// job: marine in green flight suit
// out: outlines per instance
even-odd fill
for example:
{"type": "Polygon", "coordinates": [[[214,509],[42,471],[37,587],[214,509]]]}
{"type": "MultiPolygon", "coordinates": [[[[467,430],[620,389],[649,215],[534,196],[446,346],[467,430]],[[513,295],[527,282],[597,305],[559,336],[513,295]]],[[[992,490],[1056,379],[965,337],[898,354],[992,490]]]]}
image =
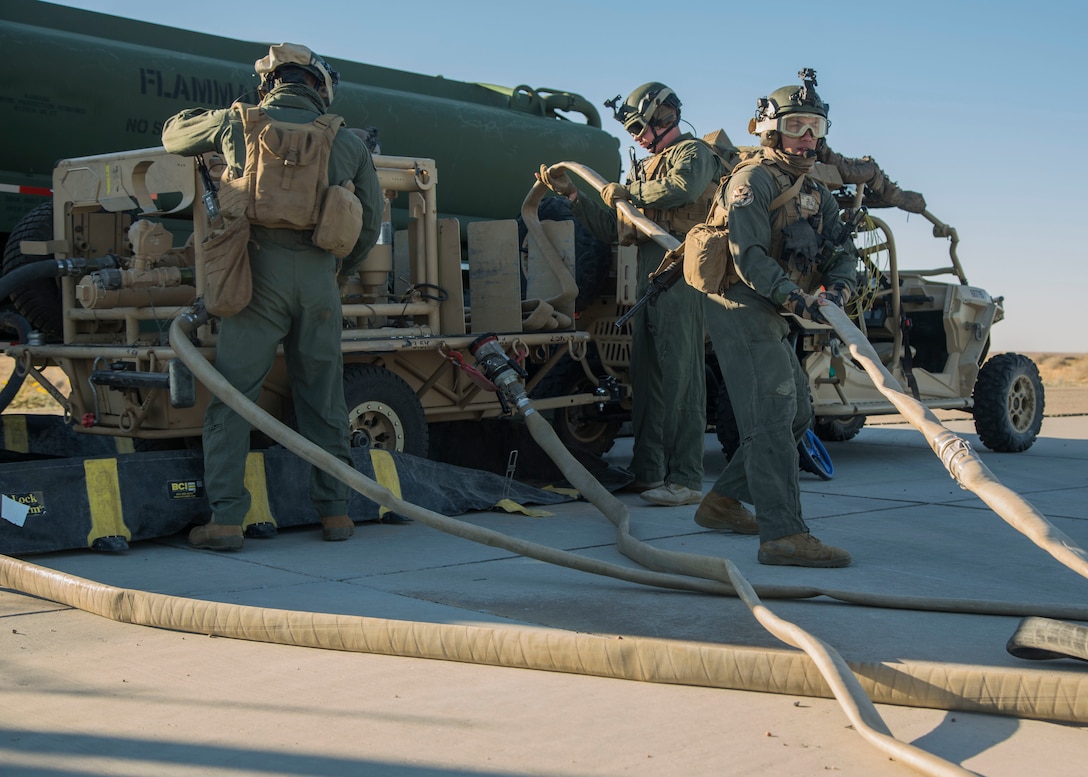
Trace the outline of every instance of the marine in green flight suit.
{"type": "Polygon", "coordinates": [[[804,70],[805,86],[785,86],[759,101],[759,110],[749,129],[761,137],[762,154],[737,167],[721,191],[717,206],[726,209],[730,247],[740,279],[720,294],[705,297],[706,322],[736,418],[741,442],[696,512],[695,521],[705,527],[760,535],[758,561],[768,564],[838,567],[851,563],[849,552],[824,544],[811,535],[802,517],[797,446],[813,419],[807,380],[790,339],[790,320],[783,311],[820,323],[826,323],[819,311],[823,305],[843,305],[855,291],[857,256],[851,240],[839,233],[844,229],[835,199],[824,186],[806,177],[814,165],[816,143],[827,134],[827,105],[815,94],[815,72],[804,70]],[[755,505],[754,517],[741,502],[755,505]],[[824,245],[840,246],[824,253],[824,245]]]}
{"type": "MultiPolygon", "coordinates": [[[[310,231],[252,225],[250,248],[253,290],[251,303],[238,314],[220,320],[214,366],[231,384],[251,400],[256,402],[279,345],[283,346],[299,430],[313,442],[351,466],[341,350],[342,321],[338,278],[353,274],[377,240],[383,207],[379,182],[370,153],[358,136],[341,128],[334,137],[328,164],[329,182],[352,181],[363,209],[363,224],[353,250],[341,260],[313,244],[310,231]]],[[[193,545],[215,549],[240,549],[243,543],[242,524],[252,500],[243,483],[250,436],[250,423],[214,397],[206,411],[203,436],[205,489],[212,509],[211,523],[195,528],[189,537],[193,545]]],[[[301,45],[281,44],[270,47],[269,55],[255,64],[262,81],[260,105],[274,121],[308,124],[327,112],[339,78],[328,64],[301,45]]],[[[195,109],[180,112],[165,123],[162,137],[165,148],[174,154],[197,155],[218,150],[224,157],[234,178],[241,175],[247,158],[242,120],[231,109],[195,109]]],[[[323,539],[340,540],[351,536],[353,525],[347,515],[349,487],[315,467],[311,476],[309,495],[323,524],[323,539]]]]}
{"type": "MultiPolygon", "coordinates": [[[[706,428],[705,331],[701,294],[680,282],[633,318],[630,370],[634,440],[630,467],[643,499],[659,505],[695,504],[702,499],[703,454],[706,428]]],[[[649,286],[649,275],[658,268],[666,252],[658,243],[638,234],[613,208],[618,199],[628,200],[680,241],[693,225],[704,222],[713,193],[727,168],[712,146],[680,131],[680,101],[671,88],[653,81],[634,90],[615,110],[615,117],[641,146],[652,154],[629,173],[626,185],[609,184],[601,193],[608,210],[581,196],[565,174],[540,175],[555,192],[572,200],[572,214],[601,241],[638,242],[637,293],[641,298],[649,286]]]]}

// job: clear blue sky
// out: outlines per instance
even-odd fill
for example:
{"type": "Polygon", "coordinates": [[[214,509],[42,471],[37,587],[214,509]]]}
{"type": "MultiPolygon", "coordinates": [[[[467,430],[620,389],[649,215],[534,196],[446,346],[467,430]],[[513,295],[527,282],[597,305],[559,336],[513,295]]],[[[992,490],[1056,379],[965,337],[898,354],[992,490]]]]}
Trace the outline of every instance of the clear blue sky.
{"type": "MultiPolygon", "coordinates": [[[[1081,147],[1088,134],[1088,56],[1084,36],[1088,13],[1080,4],[1045,1],[1032,3],[968,0],[898,3],[844,1],[747,3],[553,0],[549,2],[420,0],[409,4],[322,0],[297,3],[269,0],[259,4],[198,0],[170,4],[127,0],[74,0],[62,4],[245,40],[304,43],[334,62],[348,60],[459,80],[574,91],[599,106],[608,129],[630,144],[601,102],[649,80],[664,81],[682,97],[684,118],[702,135],[721,126],[738,145],[755,142],[745,131],[757,98],[796,80],[800,67],[817,69],[820,95],[831,105],[829,142],[836,151],[852,156],[872,156],[901,187],[924,193],[931,213],[957,229],[960,240],[958,253],[971,283],[1005,299],[1006,319],[993,329],[993,350],[1088,352],[1088,155],[1081,147]]],[[[924,218],[882,210],[893,229],[901,267],[917,269],[947,265],[947,241],[934,239],[924,218]]]]}

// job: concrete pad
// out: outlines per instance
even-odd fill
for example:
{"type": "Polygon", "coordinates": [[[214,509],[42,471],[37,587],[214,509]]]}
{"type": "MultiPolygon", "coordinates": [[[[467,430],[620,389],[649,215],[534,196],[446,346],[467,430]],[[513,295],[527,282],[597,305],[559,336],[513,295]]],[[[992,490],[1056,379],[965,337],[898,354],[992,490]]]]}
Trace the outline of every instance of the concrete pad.
{"type": "MultiPolygon", "coordinates": [[[[864,742],[834,700],[670,685],[237,641],[122,624],[7,589],[0,594],[0,774],[66,774],[427,775],[808,775],[829,772],[869,777],[917,774],[864,742]]],[[[664,549],[729,558],[756,588],[805,586],[832,593],[812,599],[765,599],[765,606],[831,644],[849,661],[920,661],[1084,673],[1088,666],[1075,661],[1027,662],[1003,649],[1020,617],[844,605],[835,592],[1064,606],[1088,602],[1088,581],[1062,566],[950,479],[919,434],[905,427],[869,425],[854,441],[828,446],[837,472],[830,482],[802,473],[803,506],[814,535],[852,551],[855,563],[847,569],[810,570],[757,564],[757,538],[706,531],[693,523],[694,505],[667,509],[623,493],[636,537],[664,549]]],[[[554,566],[447,535],[416,522],[403,525],[362,523],[348,543],[322,543],[316,528],[287,529],[271,540],[249,540],[241,553],[220,554],[188,548],[183,535],[139,543],[118,556],[76,551],[27,557],[34,564],[116,586],[239,604],[447,624],[475,624],[783,649],[738,599],[652,588],[554,566]]],[[[980,774],[1080,776],[1088,759],[1088,738],[1082,725],[881,704],[877,708],[895,736],[980,774]]],[[[1083,548],[1088,542],[1084,509],[1088,418],[1047,418],[1042,439],[1022,454],[992,454],[963,432],[991,470],[1083,548]]],[[[470,512],[464,521],[633,569],[615,547],[616,529],[587,502],[548,505],[548,517],[470,512]]],[[[705,491],[724,462],[713,435],[706,436],[705,491]]],[[[630,459],[630,440],[619,440],[608,462],[621,467],[630,459]]]]}

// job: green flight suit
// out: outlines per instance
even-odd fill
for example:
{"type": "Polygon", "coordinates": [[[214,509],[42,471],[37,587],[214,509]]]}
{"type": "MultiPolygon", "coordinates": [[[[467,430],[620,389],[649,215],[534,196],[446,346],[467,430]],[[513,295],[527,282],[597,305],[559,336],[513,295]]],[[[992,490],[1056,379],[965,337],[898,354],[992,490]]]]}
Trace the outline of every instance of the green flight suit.
{"type": "MultiPolygon", "coordinates": [[[[766,163],[738,168],[725,186],[730,244],[740,279],[722,294],[705,296],[706,323],[736,417],[741,443],[712,487],[715,492],[754,505],[762,542],[808,531],[802,517],[797,446],[811,423],[813,411],[806,378],[790,340],[789,319],[783,316],[785,298],[799,286],[791,278],[784,257],[772,255],[772,246],[782,253],[770,204],[781,192],[766,163]]],[[[803,279],[808,294],[841,280],[853,292],[856,285],[856,253],[850,240],[845,241],[844,250],[817,264],[816,271],[803,279]]],[[[807,180],[791,207],[804,197],[819,219],[821,235],[837,241],[842,226],[836,201],[824,186],[807,180]]],[[[783,167],[792,182],[797,178],[783,167]]]]}
{"type": "MultiPolygon", "coordinates": [[[[685,283],[678,283],[632,319],[632,345],[631,360],[633,448],[630,469],[638,481],[675,483],[701,492],[706,428],[705,329],[701,295],[685,283]]],[[[646,163],[661,156],[651,180],[627,182],[634,206],[665,211],[696,202],[725,172],[725,166],[708,145],[685,134],[646,163]]],[[[600,240],[614,243],[618,229],[617,213],[579,195],[573,204],[572,214],[600,240]]],[[[637,294],[642,297],[649,285],[648,275],[659,267],[666,250],[650,239],[638,245],[637,294]]],[[[684,234],[672,235],[682,242],[684,234]]]]}
{"type": "MultiPolygon", "coordinates": [[[[214,366],[233,386],[255,402],[274,361],[277,348],[282,342],[298,428],[310,440],[351,466],[341,350],[342,321],[336,257],[312,244],[310,231],[267,228],[253,224],[249,251],[254,290],[250,304],[238,314],[220,321],[214,366]]],[[[203,438],[205,488],[216,524],[241,525],[252,501],[244,485],[245,460],[249,449],[250,423],[214,397],[206,410],[203,438]]],[[[376,242],[383,208],[382,195],[371,155],[357,135],[342,130],[335,136],[329,162],[329,181],[352,180],[363,207],[363,226],[353,251],[343,259],[341,275],[353,273],[376,242]]],[[[218,150],[238,177],[245,166],[245,143],[241,121],[228,109],[190,109],[167,120],[161,137],[168,152],[191,156],[218,150]]],[[[275,87],[260,103],[273,120],[307,124],[325,112],[322,99],[309,87],[289,84],[275,87]]],[[[349,487],[315,467],[311,474],[309,494],[320,518],[346,514],[349,487]]]]}

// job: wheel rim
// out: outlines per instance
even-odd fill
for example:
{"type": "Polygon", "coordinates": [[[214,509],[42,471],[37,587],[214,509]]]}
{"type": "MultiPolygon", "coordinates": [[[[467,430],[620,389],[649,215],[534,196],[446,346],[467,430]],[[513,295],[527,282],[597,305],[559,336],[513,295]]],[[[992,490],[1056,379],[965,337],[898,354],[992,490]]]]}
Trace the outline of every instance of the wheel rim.
{"type": "Polygon", "coordinates": [[[1011,385],[1008,397],[1008,416],[1011,426],[1018,432],[1022,433],[1028,431],[1033,425],[1036,414],[1036,395],[1031,381],[1027,376],[1021,375],[1016,378],[1011,385]]]}
{"type": "Polygon", "coordinates": [[[594,412],[586,409],[594,406],[588,405],[575,408],[570,408],[565,411],[566,427],[572,439],[584,444],[589,444],[594,442],[607,430],[608,422],[597,419],[594,412]]]}
{"type": "Polygon", "coordinates": [[[368,401],[355,406],[349,413],[349,424],[352,447],[384,449],[403,452],[405,448],[405,434],[403,424],[398,414],[390,405],[377,401],[368,401]]]}

